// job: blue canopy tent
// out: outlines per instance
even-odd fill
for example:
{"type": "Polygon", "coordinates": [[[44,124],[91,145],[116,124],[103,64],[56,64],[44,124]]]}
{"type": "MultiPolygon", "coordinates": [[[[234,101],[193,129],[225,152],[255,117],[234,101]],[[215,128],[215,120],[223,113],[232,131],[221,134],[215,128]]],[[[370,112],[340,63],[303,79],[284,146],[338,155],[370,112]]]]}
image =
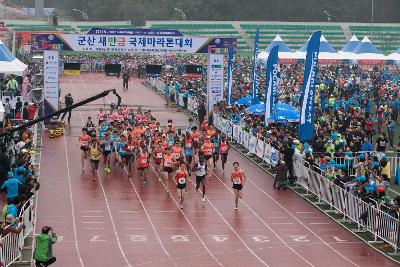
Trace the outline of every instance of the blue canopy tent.
{"type": "Polygon", "coordinates": [[[237,105],[251,106],[252,104],[253,98],[250,96],[245,96],[241,98],[240,98],[233,103],[237,105]]]}
{"type": "Polygon", "coordinates": [[[281,52],[292,52],[292,51],[286,44],[279,34],[278,34],[270,44],[265,50],[265,51],[269,53],[273,47],[277,46],[278,44],[279,48],[278,51],[281,52]]]}
{"type": "Polygon", "coordinates": [[[356,48],[354,51],[355,57],[355,59],[360,60],[385,60],[388,58],[382,54],[372,43],[369,39],[369,38],[365,36],[361,42],[356,48]]]}
{"type": "MultiPolygon", "coordinates": [[[[319,52],[322,53],[322,52],[329,53],[336,53],[336,51],[322,34],[320,41],[320,45],[319,52]]],[[[299,50],[301,52],[307,52],[307,49],[309,41],[308,39],[299,50]]]]}
{"type": "Polygon", "coordinates": [[[340,52],[354,52],[354,51],[361,42],[359,40],[355,34],[354,34],[349,41],[343,48],[340,52]]]}
{"type": "MultiPolygon", "coordinates": [[[[270,119],[271,121],[280,122],[298,122],[300,118],[300,112],[294,107],[288,104],[280,102],[279,101],[276,105],[275,113],[270,119]]],[[[261,115],[265,114],[265,106],[264,102],[259,104],[248,107],[244,112],[252,114],[257,115],[261,115]]]]}

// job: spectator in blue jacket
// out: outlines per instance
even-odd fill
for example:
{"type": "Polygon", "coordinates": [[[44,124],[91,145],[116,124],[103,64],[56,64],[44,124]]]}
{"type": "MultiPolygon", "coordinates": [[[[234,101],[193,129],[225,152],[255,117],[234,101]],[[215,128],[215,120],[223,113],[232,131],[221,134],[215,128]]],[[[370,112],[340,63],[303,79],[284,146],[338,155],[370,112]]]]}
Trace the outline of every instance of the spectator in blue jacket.
{"type": "Polygon", "coordinates": [[[7,201],[11,202],[13,199],[19,196],[19,190],[21,183],[18,179],[14,178],[14,175],[12,171],[8,172],[8,180],[2,185],[1,190],[7,189],[6,190],[7,201]]]}

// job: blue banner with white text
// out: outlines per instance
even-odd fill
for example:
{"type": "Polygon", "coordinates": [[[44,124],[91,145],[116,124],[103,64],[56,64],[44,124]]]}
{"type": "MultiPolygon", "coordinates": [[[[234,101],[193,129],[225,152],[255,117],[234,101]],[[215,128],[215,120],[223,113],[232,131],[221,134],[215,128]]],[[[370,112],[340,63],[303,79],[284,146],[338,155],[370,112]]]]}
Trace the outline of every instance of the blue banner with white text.
{"type": "Polygon", "coordinates": [[[259,28],[257,28],[255,37],[254,46],[253,66],[253,74],[252,76],[253,80],[252,95],[253,99],[257,97],[258,81],[257,64],[258,54],[259,36],[259,28]]]}
{"type": "Polygon", "coordinates": [[[316,31],[311,37],[308,44],[304,74],[301,102],[300,124],[299,127],[299,141],[304,142],[309,141],[313,139],[314,131],[314,107],[315,85],[317,80],[318,68],[318,61],[320,42],[321,35],[321,31],[316,31]]]}
{"type": "Polygon", "coordinates": [[[232,88],[233,80],[234,62],[234,50],[232,46],[229,47],[228,60],[228,97],[227,101],[229,106],[231,105],[232,97],[232,88]]]}
{"type": "Polygon", "coordinates": [[[278,87],[278,57],[279,45],[273,47],[270,52],[267,60],[266,83],[266,96],[265,103],[266,107],[265,112],[265,123],[267,124],[268,120],[274,115],[275,111],[276,100],[278,87]]]}

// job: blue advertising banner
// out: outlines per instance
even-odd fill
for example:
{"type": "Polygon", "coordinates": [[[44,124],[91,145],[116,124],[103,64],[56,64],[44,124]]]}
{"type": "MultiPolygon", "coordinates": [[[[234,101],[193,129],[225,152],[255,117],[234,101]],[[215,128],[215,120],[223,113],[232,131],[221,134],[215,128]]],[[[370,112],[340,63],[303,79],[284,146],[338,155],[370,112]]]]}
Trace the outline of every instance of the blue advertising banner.
{"type": "Polygon", "coordinates": [[[257,28],[255,37],[254,46],[253,66],[253,71],[252,76],[253,80],[252,95],[253,99],[257,97],[258,80],[257,65],[258,54],[259,32],[259,28],[257,28]]]}
{"type": "Polygon", "coordinates": [[[154,36],[132,35],[105,35],[101,34],[97,35],[61,34],[31,34],[31,51],[54,50],[96,52],[122,52],[155,53],[228,53],[228,48],[232,45],[236,51],[237,42],[237,38],[218,38],[171,36],[154,36]]]}
{"type": "MultiPolygon", "coordinates": [[[[162,29],[123,29],[103,28],[93,28],[87,32],[87,34],[100,35],[104,34],[107,35],[138,35],[157,36],[183,36],[183,35],[180,31],[176,30],[162,29]]],[[[123,27],[123,25],[120,26],[123,27]]]]}
{"type": "Polygon", "coordinates": [[[228,95],[227,99],[228,105],[229,107],[231,105],[232,97],[232,88],[233,80],[234,62],[234,51],[233,47],[229,47],[228,58],[228,81],[227,79],[228,85],[228,95]]]}
{"type": "Polygon", "coordinates": [[[305,67],[303,85],[302,92],[300,120],[299,133],[299,140],[302,142],[309,141],[313,139],[314,131],[314,106],[315,84],[317,79],[318,67],[319,46],[320,46],[321,31],[316,31],[311,37],[308,44],[307,51],[305,67]]]}
{"type": "Polygon", "coordinates": [[[272,47],[267,60],[266,83],[266,96],[265,103],[266,107],[265,112],[265,124],[267,125],[268,120],[274,115],[275,111],[276,99],[278,87],[278,57],[279,45],[272,47]]]}

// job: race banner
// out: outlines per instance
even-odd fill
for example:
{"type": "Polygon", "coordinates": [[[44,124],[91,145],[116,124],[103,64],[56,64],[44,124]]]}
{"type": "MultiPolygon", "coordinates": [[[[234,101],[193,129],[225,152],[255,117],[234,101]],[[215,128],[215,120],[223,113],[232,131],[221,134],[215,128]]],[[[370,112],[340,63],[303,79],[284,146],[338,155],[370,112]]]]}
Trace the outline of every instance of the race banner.
{"type": "Polygon", "coordinates": [[[262,140],[258,139],[257,143],[256,152],[255,154],[260,158],[263,158],[264,154],[264,150],[265,144],[262,140]]]}
{"type": "Polygon", "coordinates": [[[231,106],[232,96],[233,75],[234,67],[234,49],[231,47],[229,47],[228,60],[228,80],[227,78],[228,86],[228,93],[227,100],[228,106],[231,106]]]}
{"type": "Polygon", "coordinates": [[[265,124],[267,125],[269,119],[274,115],[275,111],[276,98],[277,94],[278,86],[278,55],[279,47],[278,45],[274,47],[270,51],[267,62],[266,81],[266,99],[265,103],[266,107],[265,112],[265,124]]]}
{"type": "Polygon", "coordinates": [[[255,154],[256,152],[257,138],[255,136],[251,135],[249,139],[249,145],[248,147],[249,153],[255,154]]]}
{"type": "Polygon", "coordinates": [[[257,28],[255,37],[254,46],[253,65],[253,69],[252,76],[253,80],[252,91],[252,95],[253,99],[257,97],[258,81],[258,73],[257,68],[258,54],[259,32],[259,28],[257,28]]]}
{"type": "Polygon", "coordinates": [[[59,51],[45,51],[43,56],[44,64],[44,86],[43,90],[44,108],[45,115],[50,114],[58,110],[59,100],[59,51]]]}
{"type": "Polygon", "coordinates": [[[317,79],[318,67],[319,46],[320,46],[321,31],[316,31],[311,37],[307,49],[306,62],[305,67],[303,84],[301,102],[300,124],[299,129],[299,140],[302,142],[312,140],[314,132],[314,104],[315,84],[317,79]]]}
{"type": "MultiPolygon", "coordinates": [[[[157,36],[183,36],[181,32],[177,30],[161,29],[123,29],[103,28],[99,28],[95,27],[93,28],[87,32],[87,34],[100,35],[138,35],[157,36]]],[[[123,25],[120,26],[123,27],[123,25]]]]}
{"type": "Polygon", "coordinates": [[[219,102],[223,100],[224,76],[224,54],[208,54],[207,82],[207,114],[213,110],[213,106],[219,102]]]}
{"type": "Polygon", "coordinates": [[[125,35],[87,34],[80,35],[76,34],[32,34],[31,39],[31,51],[52,50],[56,50],[88,52],[125,52],[160,53],[208,53],[211,46],[216,51],[228,51],[229,46],[236,47],[236,38],[216,38],[194,37],[172,36],[155,36],[133,35],[125,35]]]}

